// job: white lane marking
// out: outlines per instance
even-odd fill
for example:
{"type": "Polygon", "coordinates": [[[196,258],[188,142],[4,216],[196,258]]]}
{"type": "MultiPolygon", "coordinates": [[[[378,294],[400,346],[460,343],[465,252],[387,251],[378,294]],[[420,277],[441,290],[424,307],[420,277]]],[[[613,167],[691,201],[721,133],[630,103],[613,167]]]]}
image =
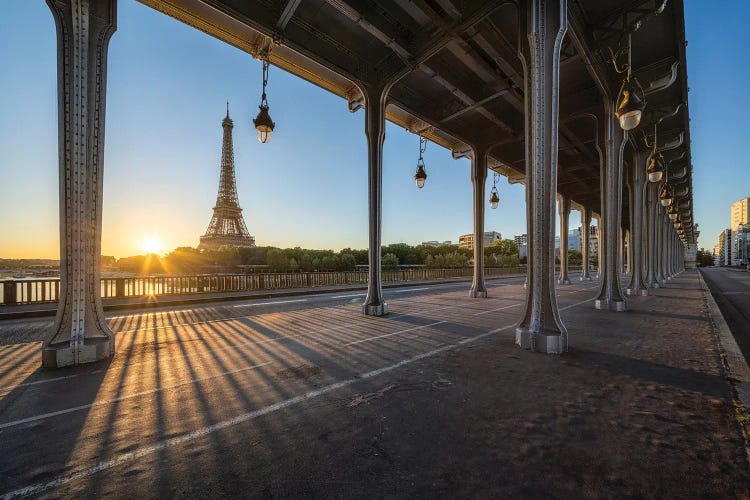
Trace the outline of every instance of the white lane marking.
{"type": "Polygon", "coordinates": [[[271,360],[267,362],[224,372],[209,376],[186,380],[173,384],[143,391],[107,400],[100,400],[89,404],[72,407],[57,411],[38,415],[0,424],[0,429],[3,429],[27,423],[33,422],[90,408],[107,405],[117,402],[155,393],[177,388],[183,386],[197,383],[203,381],[217,378],[258,368],[270,364],[271,360]]]}
{"type": "Polygon", "coordinates": [[[478,312],[473,315],[479,315],[487,314],[489,313],[501,310],[509,309],[510,308],[517,307],[521,305],[520,303],[516,303],[518,304],[514,304],[497,308],[489,310],[483,311],[478,312]]]}
{"type": "Polygon", "coordinates": [[[323,298],[328,298],[335,299],[346,298],[363,296],[367,295],[364,293],[361,293],[359,294],[339,295],[338,296],[328,297],[320,297],[323,298]]]}
{"type": "Polygon", "coordinates": [[[268,302],[249,304],[233,305],[232,308],[247,307],[256,307],[268,305],[272,305],[292,303],[301,302],[307,302],[308,299],[296,299],[292,300],[285,300],[268,302]]]}
{"type": "MultiPolygon", "coordinates": [[[[471,337],[464,338],[454,344],[449,344],[441,347],[403,360],[394,364],[362,374],[286,400],[210,425],[184,435],[160,441],[153,445],[122,454],[110,460],[101,461],[92,467],[63,475],[45,483],[39,483],[23,487],[3,495],[3,499],[9,499],[34,495],[51,489],[57,488],[77,479],[83,479],[125,463],[133,461],[171,447],[195,440],[216,432],[321,396],[333,391],[392,371],[420,360],[432,357],[436,355],[456,348],[463,345],[515,327],[515,323],[471,337]]],[[[567,306],[560,310],[566,310],[594,299],[589,299],[567,306]]]]}
{"type": "Polygon", "coordinates": [[[424,287],[422,288],[403,289],[399,290],[390,290],[386,289],[387,292],[394,293],[406,293],[415,291],[419,291],[428,290],[432,288],[430,287],[424,287]]]}
{"type": "Polygon", "coordinates": [[[415,327],[385,334],[377,336],[370,337],[363,339],[346,343],[345,342],[344,346],[349,346],[369,342],[388,337],[422,329],[441,324],[448,322],[445,320],[442,321],[435,322],[428,324],[415,327]]]}

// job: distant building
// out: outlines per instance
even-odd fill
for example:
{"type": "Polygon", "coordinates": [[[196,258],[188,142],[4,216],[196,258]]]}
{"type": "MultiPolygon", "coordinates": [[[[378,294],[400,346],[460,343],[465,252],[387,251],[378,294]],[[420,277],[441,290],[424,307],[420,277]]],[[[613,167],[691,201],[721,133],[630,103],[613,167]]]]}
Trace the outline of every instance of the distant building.
{"type": "Polygon", "coordinates": [[[714,263],[718,266],[726,266],[731,264],[732,258],[731,246],[732,238],[732,229],[725,229],[718,235],[717,244],[714,248],[714,263]]]}
{"type": "Polygon", "coordinates": [[[598,232],[598,226],[591,225],[589,229],[589,258],[596,256],[598,260],[599,255],[598,232]]]}
{"type": "Polygon", "coordinates": [[[429,241],[425,241],[421,243],[421,245],[435,247],[443,245],[450,245],[453,243],[449,240],[443,241],[441,242],[436,240],[433,240],[429,241]]]}
{"type": "MultiPolygon", "coordinates": [[[[467,249],[473,250],[474,246],[474,234],[472,233],[459,236],[459,246],[467,249]]],[[[485,247],[491,245],[494,241],[498,241],[502,238],[500,233],[495,231],[488,232],[483,232],[483,243],[485,247]]]]}
{"type": "Polygon", "coordinates": [[[581,231],[580,227],[575,229],[569,230],[568,239],[568,250],[576,250],[581,251],[581,231]]]}
{"type": "Polygon", "coordinates": [[[735,257],[733,260],[733,265],[742,265],[747,266],[750,262],[750,224],[740,224],[736,231],[732,231],[732,241],[733,245],[732,249],[735,253],[735,257]]]}
{"type": "Polygon", "coordinates": [[[528,245],[527,247],[528,239],[527,234],[520,235],[515,235],[513,239],[518,249],[519,253],[519,258],[527,257],[528,253],[528,245]]]}
{"type": "Polygon", "coordinates": [[[736,202],[732,203],[730,211],[730,228],[732,232],[731,249],[731,260],[730,264],[735,265],[739,265],[744,258],[746,261],[746,249],[741,248],[739,227],[750,223],[750,197],[746,197],[736,202]]]}

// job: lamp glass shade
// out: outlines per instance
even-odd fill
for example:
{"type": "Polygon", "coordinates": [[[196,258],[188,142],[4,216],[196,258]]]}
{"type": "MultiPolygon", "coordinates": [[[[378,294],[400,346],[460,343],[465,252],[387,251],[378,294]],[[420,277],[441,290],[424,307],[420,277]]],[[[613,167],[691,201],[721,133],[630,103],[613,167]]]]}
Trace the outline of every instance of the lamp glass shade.
{"type": "Polygon", "coordinates": [[[498,207],[500,199],[498,194],[494,187],[491,193],[489,201],[490,207],[491,209],[495,209],[498,207]]]}
{"type": "Polygon", "coordinates": [[[416,172],[414,176],[415,183],[418,188],[423,188],[426,180],[427,176],[424,165],[418,163],[416,172]]]}
{"type": "Polygon", "coordinates": [[[642,113],[640,110],[636,110],[620,115],[618,119],[620,126],[623,130],[628,131],[632,130],[638,126],[641,120],[642,113]]]}
{"type": "Polygon", "coordinates": [[[267,105],[262,105],[258,107],[260,110],[257,116],[253,121],[254,126],[257,132],[257,136],[260,143],[266,143],[270,141],[272,133],[275,127],[275,125],[270,116],[267,105]]]}

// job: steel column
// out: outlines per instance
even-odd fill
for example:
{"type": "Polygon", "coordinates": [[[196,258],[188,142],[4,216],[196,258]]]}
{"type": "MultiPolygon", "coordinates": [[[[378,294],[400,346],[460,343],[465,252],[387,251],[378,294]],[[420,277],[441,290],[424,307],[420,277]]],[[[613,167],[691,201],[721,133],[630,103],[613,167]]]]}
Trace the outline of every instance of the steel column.
{"type": "Polygon", "coordinates": [[[590,242],[590,230],[592,214],[590,208],[584,207],[581,211],[581,225],[582,223],[581,240],[582,268],[581,281],[588,281],[592,280],[590,273],[590,254],[589,250],[590,242]]]}
{"type": "Polygon", "coordinates": [[[56,24],[58,56],[58,115],[60,198],[60,299],[54,326],[42,346],[42,364],[49,368],[93,362],[114,355],[115,339],[104,318],[100,293],[100,258],[102,220],[103,166],[107,50],[110,38],[116,29],[116,0],[47,0],[56,24]]]}
{"type": "Polygon", "coordinates": [[[664,286],[665,282],[663,267],[663,255],[664,247],[663,243],[664,223],[664,212],[657,198],[656,205],[657,214],[656,223],[656,239],[655,248],[656,252],[655,255],[656,259],[655,268],[655,278],[660,286],[664,286]]]}
{"type": "Polygon", "coordinates": [[[645,164],[647,154],[643,151],[637,149],[633,154],[633,167],[631,171],[630,220],[630,240],[632,261],[631,268],[631,280],[625,292],[629,295],[648,295],[648,290],[643,279],[644,233],[643,223],[646,185],[645,164]]]}
{"type": "Polygon", "coordinates": [[[560,220],[560,245],[559,249],[560,269],[560,275],[557,283],[563,285],[570,284],[568,272],[568,243],[569,219],[571,208],[571,202],[570,198],[558,194],[558,209],[560,220]]]}
{"type": "Polygon", "coordinates": [[[487,148],[481,147],[475,147],[472,152],[471,165],[471,177],[473,188],[474,243],[474,262],[473,279],[470,291],[470,296],[475,298],[480,297],[487,297],[487,291],[484,278],[484,221],[485,199],[485,184],[487,176],[487,148]]]}
{"type": "Polygon", "coordinates": [[[658,186],[654,183],[646,182],[646,193],[647,197],[646,208],[646,219],[648,239],[646,250],[646,262],[647,266],[646,279],[646,284],[647,288],[659,288],[659,284],[656,278],[656,224],[657,220],[658,186]]]}
{"type": "Polygon", "coordinates": [[[600,215],[599,217],[595,217],[596,221],[596,277],[601,279],[602,275],[602,218],[600,215]]]}
{"type": "Polygon", "coordinates": [[[382,221],[382,157],[385,134],[385,111],[387,96],[389,88],[384,85],[375,85],[369,86],[363,85],[361,89],[364,97],[365,105],[365,131],[368,148],[368,188],[369,252],[368,289],[363,308],[363,313],[367,315],[381,316],[387,314],[388,308],[382,294],[381,243],[382,221]]]}
{"type": "Polygon", "coordinates": [[[629,230],[625,228],[622,228],[623,252],[623,274],[629,275],[632,271],[632,252],[631,235],[629,230]]]}
{"type": "Polygon", "coordinates": [[[600,251],[600,265],[602,280],[600,292],[595,302],[595,308],[600,309],[608,309],[614,311],[626,311],[626,304],[620,288],[620,267],[618,261],[619,248],[618,237],[621,224],[622,168],[623,151],[627,138],[627,133],[620,128],[614,113],[614,102],[607,100],[603,124],[605,128],[606,148],[601,172],[602,200],[601,234],[603,238],[599,243],[600,249],[603,245],[604,251],[600,251]]]}
{"type": "Polygon", "coordinates": [[[557,172],[560,50],[567,27],[567,0],[529,0],[520,4],[520,54],[524,69],[527,225],[528,243],[528,280],[525,310],[516,332],[516,343],[523,348],[546,353],[561,353],[567,351],[567,332],[560,319],[555,294],[555,266],[554,249],[557,172]]]}

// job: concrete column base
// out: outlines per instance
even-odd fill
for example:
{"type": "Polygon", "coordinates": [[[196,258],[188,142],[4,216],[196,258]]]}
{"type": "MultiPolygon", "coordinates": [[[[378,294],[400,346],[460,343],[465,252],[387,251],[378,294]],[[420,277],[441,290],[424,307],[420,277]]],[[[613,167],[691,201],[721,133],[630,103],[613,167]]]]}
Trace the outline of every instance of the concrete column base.
{"type": "Polygon", "coordinates": [[[567,336],[556,332],[533,332],[526,328],[518,327],[516,330],[516,344],[521,348],[538,352],[550,354],[561,354],[567,351],[567,336]]]}
{"type": "Polygon", "coordinates": [[[92,363],[105,359],[111,356],[114,351],[113,342],[107,338],[86,338],[84,345],[77,347],[73,347],[69,344],[48,345],[42,349],[42,363],[45,368],[54,369],[69,366],[92,363]],[[76,349],[78,349],[77,358],[76,357],[76,349]]]}
{"type": "Polygon", "coordinates": [[[374,305],[370,304],[363,304],[363,312],[365,315],[376,316],[383,316],[388,314],[388,310],[387,303],[383,302],[383,303],[374,305]]]}
{"type": "Polygon", "coordinates": [[[488,292],[485,290],[477,290],[471,289],[469,295],[473,298],[485,298],[488,296],[488,292]]]}
{"type": "Polygon", "coordinates": [[[627,311],[627,307],[625,301],[618,300],[616,301],[608,301],[600,299],[596,299],[594,304],[596,309],[603,310],[607,310],[617,312],[627,311]]]}
{"type": "Polygon", "coordinates": [[[571,283],[570,279],[566,278],[562,279],[558,279],[557,282],[560,285],[567,285],[571,284],[571,283]]]}
{"type": "Polygon", "coordinates": [[[627,288],[626,290],[626,294],[630,296],[647,296],[648,294],[648,289],[642,288],[644,289],[637,289],[627,288]]]}

